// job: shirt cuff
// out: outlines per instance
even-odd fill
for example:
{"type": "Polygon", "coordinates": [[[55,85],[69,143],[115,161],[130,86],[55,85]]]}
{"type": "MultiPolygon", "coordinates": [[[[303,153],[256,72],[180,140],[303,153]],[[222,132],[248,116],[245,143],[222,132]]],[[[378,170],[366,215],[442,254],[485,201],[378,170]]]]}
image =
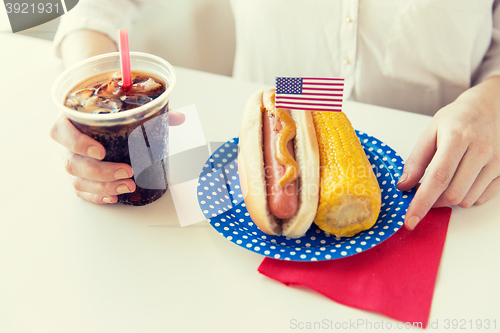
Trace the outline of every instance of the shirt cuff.
{"type": "Polygon", "coordinates": [[[482,64],[481,64],[479,72],[474,84],[477,84],[485,80],[490,77],[497,75],[500,75],[500,30],[494,30],[493,34],[492,41],[490,48],[485,57],[482,64]]]}
{"type": "Polygon", "coordinates": [[[61,58],[61,41],[68,35],[74,31],[84,29],[93,30],[105,34],[118,45],[118,29],[130,29],[134,20],[137,16],[138,8],[132,1],[126,0],[82,0],[75,7],[62,17],[52,45],[54,53],[57,57],[61,58]]]}
{"type": "Polygon", "coordinates": [[[474,80],[473,85],[477,84],[485,80],[490,77],[497,75],[500,75],[500,1],[495,3],[493,11],[493,28],[491,42],[490,46],[486,54],[474,80]]]}

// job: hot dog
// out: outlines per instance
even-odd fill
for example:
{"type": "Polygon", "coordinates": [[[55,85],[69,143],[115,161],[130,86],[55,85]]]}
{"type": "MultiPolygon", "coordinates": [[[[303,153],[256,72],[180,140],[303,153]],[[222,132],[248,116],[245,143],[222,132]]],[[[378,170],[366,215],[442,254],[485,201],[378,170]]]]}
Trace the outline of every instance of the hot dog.
{"type": "Polygon", "coordinates": [[[375,175],[351,124],[343,112],[327,112],[275,109],[274,104],[274,88],[265,92],[259,91],[252,95],[246,105],[240,130],[238,164],[241,187],[247,209],[253,221],[264,233],[295,238],[303,236],[314,221],[320,229],[340,237],[351,236],[374,225],[379,214],[381,202],[381,192],[375,175]]]}
{"type": "Polygon", "coordinates": [[[286,172],[293,174],[292,177],[299,176],[293,173],[298,173],[292,140],[295,136],[296,132],[296,126],[294,121],[290,122],[290,128],[283,129],[281,122],[277,118],[277,112],[280,112],[282,117],[290,117],[290,110],[276,110],[272,101],[273,97],[272,91],[266,91],[263,95],[263,104],[265,109],[262,116],[263,128],[264,172],[265,170],[267,198],[270,212],[278,219],[286,219],[290,218],[296,214],[298,207],[298,201],[297,180],[289,180],[286,185],[280,184],[286,172]],[[291,162],[288,169],[277,160],[276,155],[279,144],[278,140],[287,141],[286,146],[291,162]],[[283,130],[288,130],[288,135],[284,136],[283,130]]]}
{"type": "Polygon", "coordinates": [[[253,221],[263,232],[273,235],[279,234],[294,238],[302,237],[312,224],[318,204],[319,189],[319,155],[315,132],[310,112],[282,110],[292,119],[295,129],[293,139],[287,142],[286,146],[289,153],[296,165],[296,169],[288,172],[289,176],[298,178],[280,187],[280,181],[287,171],[285,167],[276,160],[276,144],[283,130],[282,123],[276,121],[274,106],[274,90],[264,92],[260,91],[251,96],[246,105],[240,132],[238,163],[241,187],[247,209],[253,221]]]}

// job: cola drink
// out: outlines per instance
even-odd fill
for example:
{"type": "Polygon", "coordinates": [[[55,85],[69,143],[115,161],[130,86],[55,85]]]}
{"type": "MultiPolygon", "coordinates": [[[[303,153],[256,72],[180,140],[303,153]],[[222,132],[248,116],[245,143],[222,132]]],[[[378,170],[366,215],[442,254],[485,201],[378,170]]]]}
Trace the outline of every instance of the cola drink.
{"type": "Polygon", "coordinates": [[[89,59],[64,72],[56,81],[53,88],[53,97],[77,129],[101,143],[106,148],[106,155],[103,161],[125,163],[131,165],[134,171],[133,178],[136,184],[136,190],[132,193],[118,195],[118,203],[140,206],[148,204],[160,198],[168,189],[168,107],[169,95],[175,82],[175,74],[171,65],[163,59],[145,53],[131,52],[132,86],[126,89],[122,86],[119,58],[119,54],[109,54],[89,59]]]}
{"type": "Polygon", "coordinates": [[[72,89],[66,98],[64,105],[77,111],[95,114],[107,114],[125,111],[142,106],[150,102],[165,92],[166,88],[165,84],[162,80],[147,73],[139,72],[132,72],[132,85],[127,88],[123,88],[122,81],[121,72],[108,72],[86,80],[82,82],[72,89]]]}

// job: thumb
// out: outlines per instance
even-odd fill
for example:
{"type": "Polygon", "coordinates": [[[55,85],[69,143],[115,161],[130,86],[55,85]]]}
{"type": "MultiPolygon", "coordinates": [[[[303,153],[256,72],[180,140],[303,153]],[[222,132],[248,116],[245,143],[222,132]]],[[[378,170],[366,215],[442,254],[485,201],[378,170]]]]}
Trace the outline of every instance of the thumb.
{"type": "Polygon", "coordinates": [[[169,125],[172,126],[177,126],[182,124],[183,123],[184,123],[186,117],[185,116],[183,113],[170,109],[169,110],[169,125]]]}
{"type": "Polygon", "coordinates": [[[397,184],[397,188],[401,191],[407,191],[415,187],[423,176],[428,165],[431,161],[437,149],[436,144],[437,134],[436,127],[431,123],[422,133],[418,139],[404,166],[403,172],[397,184]]]}

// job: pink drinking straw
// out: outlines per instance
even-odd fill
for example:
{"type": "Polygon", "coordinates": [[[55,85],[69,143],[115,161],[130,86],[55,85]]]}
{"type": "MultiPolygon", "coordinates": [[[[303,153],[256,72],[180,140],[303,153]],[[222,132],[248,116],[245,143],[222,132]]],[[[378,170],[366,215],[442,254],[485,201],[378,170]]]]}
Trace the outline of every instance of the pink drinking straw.
{"type": "Polygon", "coordinates": [[[120,59],[122,75],[122,84],[123,88],[128,89],[131,85],[131,80],[130,59],[129,48],[128,35],[128,31],[124,29],[119,29],[119,43],[120,59]]]}

